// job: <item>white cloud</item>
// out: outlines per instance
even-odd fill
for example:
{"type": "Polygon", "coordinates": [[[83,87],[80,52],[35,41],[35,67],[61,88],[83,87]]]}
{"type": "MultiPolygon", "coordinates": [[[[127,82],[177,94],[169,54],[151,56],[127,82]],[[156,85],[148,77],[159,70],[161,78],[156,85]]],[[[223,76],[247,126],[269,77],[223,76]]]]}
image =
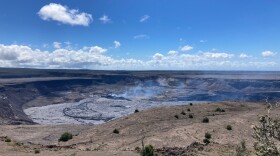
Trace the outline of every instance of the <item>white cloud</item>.
{"type": "Polygon", "coordinates": [[[112,59],[103,54],[108,50],[97,46],[88,47],[84,47],[81,49],[77,50],[57,49],[51,52],[47,51],[42,51],[38,49],[34,50],[27,46],[15,45],[6,46],[4,45],[0,45],[0,65],[10,66],[17,67],[24,67],[47,68],[90,68],[90,65],[105,65],[112,59]]]}
{"type": "Polygon", "coordinates": [[[104,24],[112,22],[111,21],[111,19],[106,15],[104,15],[99,18],[99,20],[104,24]]]}
{"type": "Polygon", "coordinates": [[[115,48],[119,48],[121,45],[122,44],[118,41],[114,41],[114,46],[115,48]]]}
{"type": "Polygon", "coordinates": [[[68,49],[70,49],[68,50],[72,49],[72,43],[68,41],[66,41],[65,43],[64,41],[65,47],[63,48],[68,49]]]}
{"type": "Polygon", "coordinates": [[[241,58],[250,58],[251,56],[244,53],[242,53],[238,56],[241,58]]]}
{"type": "MultiPolygon", "coordinates": [[[[1,45],[0,46],[0,60],[13,60],[17,59],[18,55],[19,52],[20,54],[20,50],[16,49],[15,50],[13,45],[11,46],[5,47],[7,46],[1,45]]],[[[22,46],[22,48],[20,49],[24,50],[22,51],[29,50],[26,46],[22,46]]]]}
{"type": "Polygon", "coordinates": [[[149,39],[150,37],[148,35],[144,34],[139,34],[141,35],[136,35],[132,38],[137,39],[149,39]]]}
{"type": "Polygon", "coordinates": [[[59,42],[53,42],[53,46],[56,50],[57,49],[61,48],[61,43],[59,42]]]}
{"type": "Polygon", "coordinates": [[[145,15],[141,17],[139,21],[139,22],[143,22],[147,21],[150,17],[149,15],[145,15]]]}
{"type": "Polygon", "coordinates": [[[157,53],[153,55],[153,59],[156,60],[162,60],[164,56],[162,54],[158,53],[157,53]]]}
{"type": "Polygon", "coordinates": [[[46,20],[52,20],[57,21],[64,24],[77,25],[87,26],[91,23],[92,19],[92,15],[87,13],[82,12],[78,12],[80,11],[75,9],[70,9],[66,6],[62,6],[61,4],[51,3],[50,4],[43,6],[38,13],[41,19],[46,20]]]}
{"type": "Polygon", "coordinates": [[[98,69],[107,69],[120,70],[124,69],[129,70],[147,70],[156,69],[195,70],[237,70],[280,70],[280,64],[271,60],[265,59],[260,59],[258,60],[249,58],[247,59],[242,59],[234,58],[234,55],[229,53],[213,52],[200,52],[193,54],[185,53],[181,54],[176,51],[172,50],[165,55],[161,53],[155,53],[150,60],[140,60],[132,58],[125,59],[123,58],[117,59],[107,55],[107,49],[97,46],[82,47],[82,48],[75,50],[62,48],[51,51],[46,51],[38,49],[33,49],[29,46],[17,45],[6,45],[0,44],[0,67],[18,67],[41,68],[75,68],[98,69]]]}
{"type": "Polygon", "coordinates": [[[171,50],[168,52],[168,55],[177,55],[179,53],[177,51],[171,50]]]}
{"type": "Polygon", "coordinates": [[[274,56],[278,53],[276,52],[269,51],[265,51],[261,53],[263,57],[269,57],[274,56]]]}
{"type": "Polygon", "coordinates": [[[228,59],[234,57],[234,54],[222,53],[216,53],[210,52],[206,52],[202,54],[204,55],[204,56],[208,58],[220,59],[220,58],[224,59],[228,59]]]}
{"type": "Polygon", "coordinates": [[[186,45],[184,46],[179,49],[182,51],[189,51],[193,49],[193,47],[189,45],[186,45]]]}

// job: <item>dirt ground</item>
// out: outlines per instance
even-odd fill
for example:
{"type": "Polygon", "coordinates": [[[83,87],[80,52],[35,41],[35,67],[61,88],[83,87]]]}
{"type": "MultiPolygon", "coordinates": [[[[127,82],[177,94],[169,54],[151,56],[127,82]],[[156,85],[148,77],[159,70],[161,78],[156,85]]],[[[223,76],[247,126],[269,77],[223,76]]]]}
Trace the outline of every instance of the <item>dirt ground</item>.
{"type": "MultiPolygon", "coordinates": [[[[177,106],[157,108],[139,112],[101,125],[61,125],[57,126],[43,125],[4,125],[0,126],[0,135],[3,139],[6,136],[11,138],[12,142],[0,141],[0,156],[25,156],[34,155],[34,148],[40,149],[40,153],[35,155],[80,156],[94,155],[102,156],[113,155],[128,156],[139,155],[136,149],[141,147],[141,141],[143,140],[144,144],[151,144],[157,149],[165,147],[178,147],[185,148],[194,142],[198,142],[202,143],[206,132],[209,132],[212,136],[210,144],[203,147],[203,150],[194,150],[190,153],[194,155],[233,155],[235,151],[235,147],[243,140],[245,141],[248,149],[252,155],[254,139],[252,137],[252,125],[256,125],[259,117],[267,113],[265,103],[259,103],[221,102],[219,103],[212,103],[177,106]],[[63,143],[57,141],[61,134],[68,131],[75,135],[73,139],[63,143]],[[201,123],[204,117],[209,117],[209,123],[201,123]],[[226,112],[215,112],[218,107],[224,109],[226,112]],[[226,130],[226,125],[232,125],[232,130],[226,130]],[[118,129],[120,133],[118,134],[113,133],[113,129],[118,129]],[[189,118],[189,114],[193,114],[193,118],[189,118]],[[186,115],[180,113],[184,111],[186,115]],[[178,119],[174,116],[178,114],[178,119]]],[[[278,117],[279,108],[272,110],[272,114],[278,117]]]]}

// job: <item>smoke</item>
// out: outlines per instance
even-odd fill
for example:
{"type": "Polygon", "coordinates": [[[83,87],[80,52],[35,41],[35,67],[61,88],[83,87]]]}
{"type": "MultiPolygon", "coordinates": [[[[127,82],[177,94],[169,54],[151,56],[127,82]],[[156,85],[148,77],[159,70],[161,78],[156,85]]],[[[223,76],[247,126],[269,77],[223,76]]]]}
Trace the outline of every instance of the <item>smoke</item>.
{"type": "Polygon", "coordinates": [[[172,78],[157,78],[159,79],[151,80],[147,80],[143,82],[141,81],[137,82],[137,85],[135,86],[126,88],[125,91],[119,94],[110,94],[110,96],[116,97],[118,98],[122,97],[126,99],[148,99],[162,95],[165,93],[166,93],[167,89],[183,89],[186,87],[185,82],[185,81],[172,78]]]}
{"type": "Polygon", "coordinates": [[[165,77],[151,78],[148,80],[137,80],[134,86],[128,86],[121,91],[110,95],[115,99],[136,100],[165,101],[263,101],[264,97],[267,96],[272,100],[276,99],[280,97],[279,87],[280,82],[277,80],[248,79],[244,77],[240,78],[240,75],[238,75],[238,79],[234,79],[234,76],[230,78],[220,79],[222,78],[211,78],[215,76],[205,77],[208,75],[201,77],[186,77],[180,78],[165,77]]]}
{"type": "Polygon", "coordinates": [[[159,95],[163,90],[156,82],[152,81],[148,80],[150,81],[146,81],[143,83],[141,83],[136,86],[128,88],[124,93],[117,95],[119,96],[130,99],[148,99],[155,96],[159,95]]]}
{"type": "Polygon", "coordinates": [[[176,89],[182,89],[186,87],[186,85],[185,80],[183,80],[172,78],[159,78],[158,77],[157,82],[161,87],[170,87],[176,89]]]}

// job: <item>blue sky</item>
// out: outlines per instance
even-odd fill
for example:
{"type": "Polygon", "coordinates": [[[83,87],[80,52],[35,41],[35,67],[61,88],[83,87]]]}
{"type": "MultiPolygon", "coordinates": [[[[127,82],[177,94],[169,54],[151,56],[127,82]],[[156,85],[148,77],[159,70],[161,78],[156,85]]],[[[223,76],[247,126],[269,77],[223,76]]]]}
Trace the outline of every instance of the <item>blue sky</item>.
{"type": "Polygon", "coordinates": [[[266,0],[215,0],[211,1],[201,0],[178,0],[174,1],[168,0],[144,0],[140,1],[130,0],[98,0],[76,1],[70,0],[52,1],[46,0],[42,1],[34,0],[25,1],[19,0],[2,0],[0,7],[0,67],[9,67],[50,68],[76,68],[99,69],[112,69],[145,70],[160,69],[165,70],[169,69],[190,70],[280,70],[280,1],[266,0]]]}

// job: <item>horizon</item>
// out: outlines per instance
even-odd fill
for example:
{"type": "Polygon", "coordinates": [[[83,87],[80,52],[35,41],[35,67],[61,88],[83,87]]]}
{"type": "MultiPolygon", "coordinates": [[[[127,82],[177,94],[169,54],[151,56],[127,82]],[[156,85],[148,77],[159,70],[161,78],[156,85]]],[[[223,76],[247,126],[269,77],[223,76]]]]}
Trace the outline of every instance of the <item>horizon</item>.
{"type": "Polygon", "coordinates": [[[255,1],[231,1],[217,0],[209,2],[200,0],[196,1],[187,1],[183,0],[173,1],[151,1],[146,0],[139,2],[124,0],[116,2],[112,0],[104,1],[88,1],[83,3],[64,0],[54,2],[50,0],[42,1],[32,0],[28,2],[16,0],[3,0],[0,9],[0,68],[60,69],[120,71],[257,71],[280,72],[280,46],[280,33],[278,29],[280,25],[279,17],[280,13],[280,2],[263,0],[255,1]]]}
{"type": "Polygon", "coordinates": [[[164,72],[276,72],[276,73],[280,72],[280,69],[279,71],[267,70],[198,70],[183,70],[169,69],[155,70],[157,69],[145,70],[135,70],[111,69],[95,69],[77,68],[29,68],[21,67],[23,68],[15,67],[0,67],[0,71],[2,69],[12,70],[13,69],[18,70],[16,69],[22,70],[20,69],[27,70],[57,70],[74,71],[102,71],[106,72],[110,71],[115,72],[123,72],[121,71],[128,72],[164,72]]]}

